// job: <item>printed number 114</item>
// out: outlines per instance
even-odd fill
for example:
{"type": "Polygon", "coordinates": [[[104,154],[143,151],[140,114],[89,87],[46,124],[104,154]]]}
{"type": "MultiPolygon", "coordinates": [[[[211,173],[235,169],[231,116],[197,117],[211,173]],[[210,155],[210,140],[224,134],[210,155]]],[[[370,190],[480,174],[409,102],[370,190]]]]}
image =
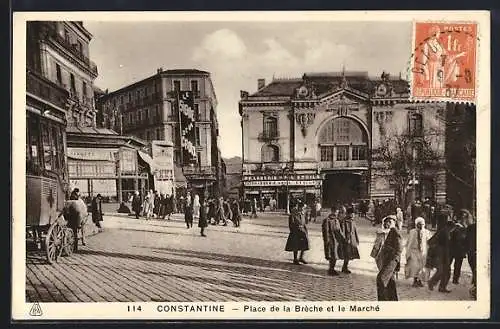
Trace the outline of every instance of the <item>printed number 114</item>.
{"type": "Polygon", "coordinates": [[[138,312],[142,311],[142,309],[140,305],[136,306],[137,305],[128,305],[127,307],[127,311],[130,312],[135,312],[140,311],[138,312]]]}

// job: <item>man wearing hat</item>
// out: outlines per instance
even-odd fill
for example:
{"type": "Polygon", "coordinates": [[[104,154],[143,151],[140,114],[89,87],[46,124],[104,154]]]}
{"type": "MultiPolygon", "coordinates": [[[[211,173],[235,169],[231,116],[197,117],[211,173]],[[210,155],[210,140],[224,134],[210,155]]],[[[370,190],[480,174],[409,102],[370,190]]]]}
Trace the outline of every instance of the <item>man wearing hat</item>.
{"type": "MultiPolygon", "coordinates": [[[[391,223],[391,227],[384,242],[380,252],[381,266],[378,274],[376,280],[378,300],[381,301],[398,301],[395,277],[396,273],[398,273],[400,269],[400,259],[402,251],[402,238],[400,233],[395,224],[396,223],[391,223]]],[[[390,220],[395,222],[391,215],[390,220]]]]}
{"type": "Polygon", "coordinates": [[[342,218],[340,222],[341,226],[341,231],[344,238],[342,242],[339,247],[339,253],[340,259],[344,260],[342,271],[343,273],[350,274],[351,272],[348,268],[348,264],[350,260],[356,259],[360,259],[359,250],[358,252],[359,239],[356,226],[354,222],[353,214],[355,210],[350,206],[346,211],[346,215],[342,218]]]}

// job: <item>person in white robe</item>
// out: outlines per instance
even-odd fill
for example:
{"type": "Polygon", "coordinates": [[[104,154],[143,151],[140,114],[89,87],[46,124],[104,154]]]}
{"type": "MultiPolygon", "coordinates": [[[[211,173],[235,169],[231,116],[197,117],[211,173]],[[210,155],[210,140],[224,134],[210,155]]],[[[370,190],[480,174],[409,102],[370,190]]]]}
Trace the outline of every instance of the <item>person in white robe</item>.
{"type": "Polygon", "coordinates": [[[423,287],[422,281],[425,281],[427,275],[425,266],[428,248],[428,241],[431,236],[431,232],[425,228],[425,220],[421,217],[417,217],[415,220],[415,228],[410,230],[406,244],[406,255],[405,278],[414,278],[413,287],[423,287]]]}

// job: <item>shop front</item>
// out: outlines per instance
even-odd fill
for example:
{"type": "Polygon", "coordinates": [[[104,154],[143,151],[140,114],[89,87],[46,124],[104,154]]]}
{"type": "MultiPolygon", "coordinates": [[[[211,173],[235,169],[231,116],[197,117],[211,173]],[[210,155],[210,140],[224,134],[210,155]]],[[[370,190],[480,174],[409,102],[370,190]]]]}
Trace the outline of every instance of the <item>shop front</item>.
{"type": "Polygon", "coordinates": [[[265,207],[269,206],[272,200],[276,201],[277,209],[282,210],[289,208],[289,200],[294,199],[299,199],[309,204],[311,204],[321,196],[321,185],[322,181],[320,175],[312,174],[293,174],[289,175],[256,175],[244,177],[243,181],[244,199],[251,199],[256,198],[265,207]]]}

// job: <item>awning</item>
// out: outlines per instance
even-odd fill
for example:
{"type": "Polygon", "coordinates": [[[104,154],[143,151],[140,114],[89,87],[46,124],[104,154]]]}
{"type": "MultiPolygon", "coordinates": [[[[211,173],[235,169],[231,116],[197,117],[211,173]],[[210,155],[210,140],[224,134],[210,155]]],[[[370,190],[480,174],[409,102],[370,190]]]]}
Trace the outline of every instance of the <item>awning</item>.
{"type": "Polygon", "coordinates": [[[150,166],[151,173],[157,169],[157,166],[155,162],[152,157],[148,155],[148,154],[141,151],[137,151],[139,155],[140,158],[150,166]]]}

